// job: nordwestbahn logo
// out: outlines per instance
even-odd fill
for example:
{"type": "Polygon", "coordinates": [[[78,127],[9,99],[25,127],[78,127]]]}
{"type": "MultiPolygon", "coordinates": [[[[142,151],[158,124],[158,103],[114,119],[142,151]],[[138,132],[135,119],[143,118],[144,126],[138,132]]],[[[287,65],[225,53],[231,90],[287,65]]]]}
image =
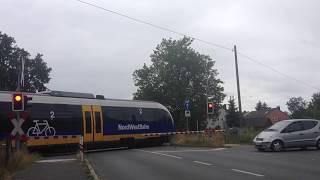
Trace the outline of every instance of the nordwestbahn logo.
{"type": "Polygon", "coordinates": [[[125,125],[121,124],[118,124],[118,130],[136,130],[149,129],[149,125],[143,124],[136,124],[138,125],[130,124],[125,125]]]}

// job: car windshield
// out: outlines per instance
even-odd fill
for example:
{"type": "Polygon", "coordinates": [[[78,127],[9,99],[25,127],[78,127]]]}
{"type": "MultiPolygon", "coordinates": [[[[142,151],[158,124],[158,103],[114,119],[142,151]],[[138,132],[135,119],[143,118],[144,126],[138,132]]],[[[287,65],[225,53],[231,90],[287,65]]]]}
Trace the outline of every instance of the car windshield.
{"type": "Polygon", "coordinates": [[[269,131],[279,131],[283,129],[288,123],[287,121],[282,121],[278,122],[273,125],[267,129],[263,131],[271,132],[269,131]]]}

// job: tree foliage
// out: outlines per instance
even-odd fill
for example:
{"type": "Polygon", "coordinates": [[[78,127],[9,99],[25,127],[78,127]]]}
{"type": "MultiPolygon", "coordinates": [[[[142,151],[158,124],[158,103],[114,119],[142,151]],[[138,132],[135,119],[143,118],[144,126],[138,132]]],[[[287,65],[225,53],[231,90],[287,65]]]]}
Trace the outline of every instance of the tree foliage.
{"type": "Polygon", "coordinates": [[[308,107],[307,105],[307,101],[302,98],[303,97],[293,97],[289,99],[289,100],[286,104],[290,113],[290,118],[298,118],[296,119],[302,118],[306,118],[308,117],[308,113],[307,111],[308,107]]]}
{"type": "Polygon", "coordinates": [[[25,59],[24,78],[25,86],[21,90],[28,92],[42,91],[46,89],[45,84],[49,82],[50,78],[49,77],[49,73],[51,72],[51,68],[47,67],[47,65],[42,58],[43,55],[37,54],[33,59],[27,51],[17,46],[14,38],[0,32],[0,90],[11,91],[15,91],[17,87],[18,75],[21,69],[21,59],[25,59]]]}
{"type": "Polygon", "coordinates": [[[259,100],[257,104],[256,105],[255,110],[256,108],[256,111],[268,109],[270,109],[270,108],[267,104],[266,102],[263,102],[259,100]]]}
{"type": "Polygon", "coordinates": [[[236,106],[234,97],[230,97],[229,101],[228,102],[227,116],[226,117],[228,127],[239,127],[240,125],[240,113],[238,111],[236,106]]]}
{"type": "Polygon", "coordinates": [[[142,68],[136,70],[133,74],[134,81],[137,88],[137,90],[134,94],[134,99],[150,100],[159,102],[166,106],[172,114],[175,121],[176,129],[182,129],[186,127],[186,123],[184,115],[184,100],[189,99],[191,106],[191,116],[190,127],[195,127],[196,120],[202,121],[201,125],[204,126],[204,121],[206,118],[206,94],[214,96],[214,101],[217,108],[221,103],[225,96],[223,93],[222,81],[217,78],[218,73],[216,69],[214,69],[214,62],[208,55],[204,55],[197,52],[191,47],[193,40],[187,37],[178,40],[168,39],[163,39],[161,43],[157,46],[151,55],[151,65],[144,64],[142,68]]]}
{"type": "Polygon", "coordinates": [[[315,92],[312,96],[311,102],[309,103],[308,112],[310,116],[310,117],[320,120],[320,92],[316,93],[315,92]]]}
{"type": "Polygon", "coordinates": [[[286,103],[289,111],[290,113],[290,117],[299,119],[300,118],[312,118],[320,120],[320,92],[313,94],[310,102],[308,102],[301,97],[294,97],[290,98],[288,102],[286,103]]]}

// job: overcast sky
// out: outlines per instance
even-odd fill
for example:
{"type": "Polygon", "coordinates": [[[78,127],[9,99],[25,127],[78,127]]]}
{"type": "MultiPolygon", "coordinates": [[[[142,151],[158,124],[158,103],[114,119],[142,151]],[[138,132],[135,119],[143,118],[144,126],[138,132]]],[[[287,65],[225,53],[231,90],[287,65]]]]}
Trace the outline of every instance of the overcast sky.
{"type": "MultiPolygon", "coordinates": [[[[302,0],[219,0],[112,0],[83,0],[112,10],[214,43],[232,48],[235,43],[239,51],[285,74],[309,84],[317,89],[278,74],[265,67],[251,61],[239,55],[239,65],[243,110],[253,110],[257,101],[261,100],[273,107],[280,105],[282,109],[286,110],[285,104],[291,96],[301,96],[309,100],[311,95],[320,89],[320,1],[302,0]]],[[[91,92],[95,94],[103,94],[109,98],[131,99],[136,89],[132,78],[132,74],[134,70],[142,67],[143,63],[150,64],[150,55],[163,38],[181,38],[181,36],[150,27],[104,11],[91,7],[73,0],[0,0],[0,31],[14,37],[19,47],[23,47],[33,55],[40,53],[44,54],[44,59],[53,70],[51,74],[52,79],[48,85],[49,89],[82,92],[91,92]]],[[[210,55],[216,62],[219,76],[224,82],[225,93],[229,96],[237,96],[234,61],[234,56],[232,52],[195,41],[192,46],[200,53],[210,55]]]]}

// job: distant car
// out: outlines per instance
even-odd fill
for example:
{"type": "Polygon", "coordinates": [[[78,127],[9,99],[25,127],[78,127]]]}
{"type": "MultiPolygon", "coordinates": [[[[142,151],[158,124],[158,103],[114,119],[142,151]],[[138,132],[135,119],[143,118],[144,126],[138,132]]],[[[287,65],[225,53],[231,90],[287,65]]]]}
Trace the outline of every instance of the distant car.
{"type": "Polygon", "coordinates": [[[313,146],[320,149],[320,121],[312,119],[293,119],[289,120],[284,120],[276,123],[267,129],[263,131],[256,136],[253,141],[256,148],[260,151],[268,150],[277,151],[281,151],[285,148],[294,148],[299,147],[304,148],[313,146]]]}

